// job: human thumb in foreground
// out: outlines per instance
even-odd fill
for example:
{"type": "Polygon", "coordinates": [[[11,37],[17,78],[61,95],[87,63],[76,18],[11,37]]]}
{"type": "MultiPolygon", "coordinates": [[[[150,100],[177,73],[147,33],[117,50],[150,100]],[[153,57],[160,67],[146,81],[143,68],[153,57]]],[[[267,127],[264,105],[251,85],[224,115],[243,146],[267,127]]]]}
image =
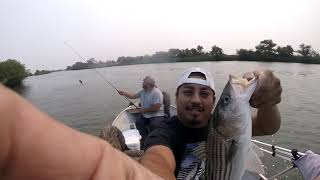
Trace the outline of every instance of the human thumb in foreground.
{"type": "Polygon", "coordinates": [[[77,179],[81,180],[96,179],[160,179],[155,175],[145,168],[119,151],[115,149],[107,142],[93,136],[82,133],[64,125],[45,114],[41,112],[28,102],[18,95],[0,84],[0,179],[6,180],[15,179],[25,179],[40,180],[44,179],[51,180],[62,180],[77,179]]]}

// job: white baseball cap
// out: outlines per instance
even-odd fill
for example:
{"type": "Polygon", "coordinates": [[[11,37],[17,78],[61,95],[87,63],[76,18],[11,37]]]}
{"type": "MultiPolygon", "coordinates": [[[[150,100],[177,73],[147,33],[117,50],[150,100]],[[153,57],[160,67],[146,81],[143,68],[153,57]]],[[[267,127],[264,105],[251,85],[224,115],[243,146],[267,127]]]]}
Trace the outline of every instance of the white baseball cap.
{"type": "Polygon", "coordinates": [[[184,72],[183,73],[178,81],[178,87],[184,84],[190,83],[194,84],[198,84],[210,87],[215,93],[215,88],[213,78],[210,72],[204,69],[198,67],[194,67],[189,69],[188,69],[184,72]],[[205,76],[205,80],[197,78],[190,78],[191,73],[195,73],[196,72],[203,74],[205,76]]]}

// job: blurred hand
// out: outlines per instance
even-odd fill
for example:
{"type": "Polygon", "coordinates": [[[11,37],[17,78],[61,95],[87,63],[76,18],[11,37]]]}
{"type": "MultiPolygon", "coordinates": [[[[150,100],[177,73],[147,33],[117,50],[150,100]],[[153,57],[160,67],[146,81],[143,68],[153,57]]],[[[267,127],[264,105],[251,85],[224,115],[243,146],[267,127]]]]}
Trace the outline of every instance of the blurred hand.
{"type": "Polygon", "coordinates": [[[145,109],[141,108],[137,108],[136,111],[140,113],[141,113],[145,112],[143,110],[145,109]]]}
{"type": "Polygon", "coordinates": [[[77,131],[53,119],[47,115],[41,112],[32,105],[13,92],[4,87],[0,83],[0,179],[7,180],[22,179],[29,180],[53,180],[57,179],[61,180],[78,179],[76,180],[101,179],[158,179],[159,177],[155,175],[148,170],[101,139],[77,131]]]}
{"type": "Polygon", "coordinates": [[[277,77],[275,77],[271,70],[258,70],[260,71],[256,71],[245,73],[243,77],[249,80],[257,76],[258,80],[257,86],[250,100],[250,105],[255,108],[261,108],[275,105],[281,102],[281,97],[282,89],[280,81],[277,77]]]}
{"type": "Polygon", "coordinates": [[[142,108],[133,108],[135,109],[130,109],[129,112],[132,113],[141,113],[142,112],[142,108]]]}
{"type": "Polygon", "coordinates": [[[297,160],[293,160],[293,162],[298,168],[302,175],[305,180],[314,180],[314,179],[318,180],[320,177],[320,155],[318,154],[313,153],[313,152],[309,150],[305,152],[305,155],[298,159],[297,160]]]}

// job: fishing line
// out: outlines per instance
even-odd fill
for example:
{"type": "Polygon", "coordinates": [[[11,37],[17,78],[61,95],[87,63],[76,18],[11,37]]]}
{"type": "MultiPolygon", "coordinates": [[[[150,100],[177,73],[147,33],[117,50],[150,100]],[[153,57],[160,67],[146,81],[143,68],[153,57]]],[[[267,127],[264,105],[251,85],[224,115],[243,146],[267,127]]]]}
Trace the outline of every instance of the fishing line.
{"type": "MultiPolygon", "coordinates": [[[[117,91],[118,94],[119,92],[119,90],[111,83],[103,77],[101,73],[99,73],[95,68],[91,69],[94,70],[97,74],[105,83],[106,84],[108,84],[117,91]]],[[[78,53],[66,42],[64,40],[64,44],[67,46],[77,55],[85,62],[87,61],[78,53]]],[[[121,96],[123,97],[133,105],[137,108],[140,108],[136,105],[130,100],[126,97],[125,96],[121,96]]]]}

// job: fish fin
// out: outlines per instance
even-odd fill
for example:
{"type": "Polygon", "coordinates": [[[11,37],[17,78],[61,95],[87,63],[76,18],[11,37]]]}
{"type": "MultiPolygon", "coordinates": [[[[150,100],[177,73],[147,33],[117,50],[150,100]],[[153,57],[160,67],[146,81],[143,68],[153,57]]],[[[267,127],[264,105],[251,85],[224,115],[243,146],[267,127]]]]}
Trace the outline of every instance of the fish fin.
{"type": "Polygon", "coordinates": [[[207,180],[206,175],[205,174],[207,173],[203,173],[199,178],[199,180],[207,180]]]}
{"type": "Polygon", "coordinates": [[[251,172],[247,170],[246,169],[241,179],[242,180],[260,180],[260,178],[259,174],[251,172]]]}
{"type": "Polygon", "coordinates": [[[251,146],[250,147],[258,156],[259,157],[263,157],[264,155],[262,150],[260,150],[260,149],[255,143],[251,142],[251,146]]]}
{"type": "Polygon", "coordinates": [[[251,172],[252,173],[265,174],[265,172],[263,168],[263,165],[259,157],[262,157],[263,155],[263,154],[259,148],[253,143],[252,143],[249,149],[247,157],[245,164],[245,168],[246,170],[251,172]],[[259,154],[261,155],[262,153],[262,156],[259,156],[259,154]],[[256,149],[257,147],[258,149],[258,150],[256,149]]]}
{"type": "Polygon", "coordinates": [[[198,158],[203,161],[206,160],[206,146],[205,141],[202,141],[195,149],[194,147],[193,155],[197,157],[198,158]]]}
{"type": "Polygon", "coordinates": [[[237,148],[237,144],[235,140],[233,138],[232,140],[225,142],[229,144],[230,145],[226,146],[230,148],[227,148],[226,159],[229,163],[230,162],[234,156],[236,152],[238,147],[237,148]]]}

